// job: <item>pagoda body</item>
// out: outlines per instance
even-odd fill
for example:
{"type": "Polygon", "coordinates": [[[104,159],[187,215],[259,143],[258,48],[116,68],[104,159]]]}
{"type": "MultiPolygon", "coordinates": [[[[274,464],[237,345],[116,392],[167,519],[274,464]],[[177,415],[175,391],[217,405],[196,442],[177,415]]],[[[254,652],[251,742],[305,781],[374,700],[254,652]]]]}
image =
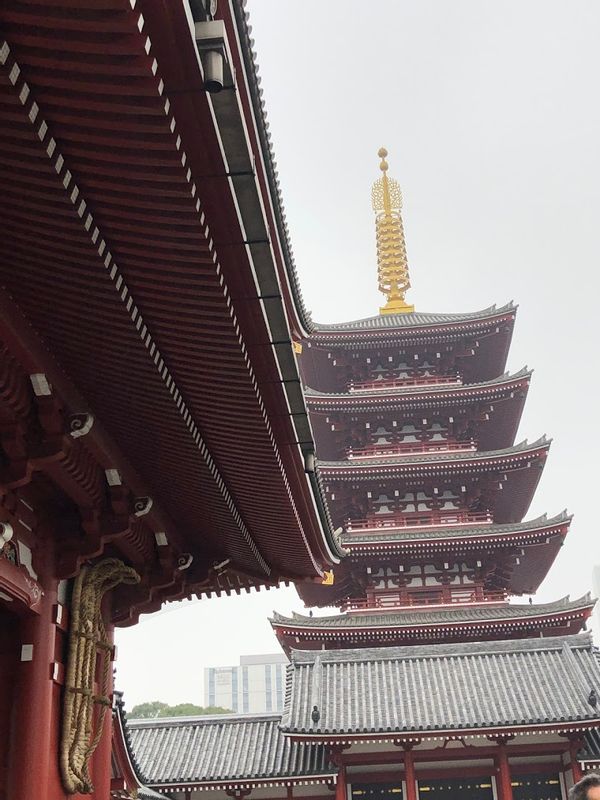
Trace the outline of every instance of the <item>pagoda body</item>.
{"type": "Polygon", "coordinates": [[[326,648],[459,641],[563,635],[580,631],[594,606],[590,596],[538,606],[530,601],[562,546],[571,518],[566,512],[524,521],[551,445],[545,436],[531,443],[514,441],[532,375],[526,368],[510,375],[504,370],[517,309],[509,305],[472,314],[423,314],[383,315],[353,323],[319,327],[302,349],[301,361],[308,407],[316,439],[320,475],[333,521],[347,555],[335,572],[333,585],[301,584],[299,590],[307,605],[339,607],[343,616],[275,616],[272,623],[284,647],[326,648]],[[528,595],[528,601],[509,604],[509,597],[528,595]]]}
{"type": "MultiPolygon", "coordinates": [[[[335,648],[536,637],[579,633],[594,606],[590,596],[537,606],[531,600],[555,558],[568,532],[570,518],[566,513],[524,521],[551,445],[544,435],[532,443],[515,441],[532,371],[505,372],[516,313],[513,303],[464,314],[415,313],[412,306],[400,307],[397,298],[376,316],[348,323],[317,326],[302,348],[300,359],[308,409],[317,445],[318,469],[333,522],[346,554],[329,585],[301,584],[298,590],[308,606],[338,606],[343,615],[275,617],[272,622],[283,647],[335,648]],[[529,595],[528,603],[509,604],[509,597],[529,595]]],[[[396,253],[403,292],[409,282],[402,225],[387,235],[387,252],[396,253]]],[[[387,210],[398,192],[387,175],[387,163],[383,155],[382,168],[389,196],[387,210]]],[[[381,289],[381,258],[380,214],[377,218],[381,289]]],[[[390,276],[389,257],[384,266],[390,276]]]]}

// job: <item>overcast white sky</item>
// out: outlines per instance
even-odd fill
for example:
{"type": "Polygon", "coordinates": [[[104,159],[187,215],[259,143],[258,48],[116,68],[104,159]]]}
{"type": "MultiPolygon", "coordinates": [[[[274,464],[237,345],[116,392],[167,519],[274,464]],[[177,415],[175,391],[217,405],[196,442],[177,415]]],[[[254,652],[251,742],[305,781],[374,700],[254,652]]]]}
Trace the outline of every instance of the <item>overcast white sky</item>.
{"type": "MultiPolygon", "coordinates": [[[[390,175],[399,179],[404,195],[404,219],[413,288],[410,299],[419,311],[472,311],[513,299],[520,305],[509,362],[511,371],[527,364],[536,368],[519,436],[531,440],[546,432],[555,440],[529,517],[567,507],[576,514],[567,542],[536,599],[544,602],[590,590],[592,563],[600,563],[597,499],[598,395],[600,161],[599,48],[600,4],[595,0],[507,0],[493,3],[485,0],[331,0],[300,3],[289,0],[252,0],[248,3],[294,252],[307,305],[322,323],[377,314],[376,266],[370,185],[378,176],[377,149],[384,144],[389,150],[390,175]]],[[[278,651],[277,644],[265,617],[275,608],[283,613],[302,608],[293,588],[173,606],[118,634],[117,686],[125,690],[127,706],[146,700],[202,702],[202,667],[237,662],[240,654],[278,651]]]]}

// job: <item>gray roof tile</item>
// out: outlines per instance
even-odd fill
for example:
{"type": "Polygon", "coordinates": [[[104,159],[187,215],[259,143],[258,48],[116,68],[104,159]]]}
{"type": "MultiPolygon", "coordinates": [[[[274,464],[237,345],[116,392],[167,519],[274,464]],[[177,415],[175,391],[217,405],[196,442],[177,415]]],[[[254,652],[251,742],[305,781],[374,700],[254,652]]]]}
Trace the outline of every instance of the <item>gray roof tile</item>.
{"type": "Polygon", "coordinates": [[[291,618],[274,612],[271,622],[276,625],[286,625],[296,628],[333,628],[346,629],[376,627],[391,627],[417,625],[429,625],[472,622],[484,622],[532,618],[594,607],[595,601],[589,592],[582,597],[571,601],[568,596],[554,602],[545,604],[508,604],[497,606],[467,606],[463,608],[458,607],[430,610],[425,607],[421,609],[409,609],[401,611],[379,612],[356,614],[341,613],[329,616],[306,616],[294,612],[291,618]]]}
{"type": "Polygon", "coordinates": [[[588,633],[574,636],[478,643],[328,651],[291,651],[290,679],[282,724],[284,732],[316,736],[385,734],[396,731],[411,734],[478,729],[502,729],[543,724],[564,725],[575,722],[599,723],[600,712],[587,702],[592,687],[600,695],[600,669],[588,633]],[[316,704],[321,715],[318,723],[311,722],[311,711],[316,704]]]}
{"type": "Polygon", "coordinates": [[[291,777],[333,775],[336,771],[329,763],[324,747],[307,748],[284,737],[279,730],[280,714],[235,716],[225,715],[206,717],[142,720],[131,720],[128,724],[133,749],[149,784],[153,786],[182,783],[223,783],[264,778],[279,779],[291,777]]]}
{"type": "Polygon", "coordinates": [[[480,320],[501,315],[508,312],[516,310],[515,303],[511,302],[499,308],[494,305],[480,311],[467,313],[435,313],[419,312],[400,314],[385,314],[342,323],[324,324],[314,323],[314,335],[324,332],[362,331],[378,329],[413,328],[480,320]]]}

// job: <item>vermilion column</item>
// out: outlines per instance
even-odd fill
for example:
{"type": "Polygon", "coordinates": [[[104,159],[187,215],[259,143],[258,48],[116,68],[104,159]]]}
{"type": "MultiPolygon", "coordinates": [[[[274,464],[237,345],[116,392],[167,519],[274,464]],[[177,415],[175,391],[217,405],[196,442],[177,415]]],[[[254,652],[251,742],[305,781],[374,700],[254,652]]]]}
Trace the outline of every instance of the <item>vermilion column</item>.
{"type": "MultiPolygon", "coordinates": [[[[51,547],[47,546],[42,558],[36,559],[44,568],[45,574],[38,577],[44,591],[39,615],[23,618],[20,629],[21,661],[19,662],[15,701],[16,719],[13,728],[8,773],[8,796],[13,800],[30,800],[35,797],[53,800],[64,797],[58,788],[57,779],[58,754],[55,749],[53,732],[59,712],[56,694],[53,690],[52,667],[54,661],[56,629],[54,623],[54,607],[57,601],[57,581],[53,575],[51,547]]],[[[39,541],[38,555],[43,547],[43,542],[39,541]]]]}
{"type": "Polygon", "coordinates": [[[406,791],[406,800],[417,800],[417,796],[416,779],[414,763],[414,755],[410,746],[405,746],[404,753],[404,762],[406,791]]]}
{"type": "MultiPolygon", "coordinates": [[[[94,792],[93,797],[99,800],[110,797],[111,769],[112,731],[112,709],[108,707],[105,714],[102,736],[97,748],[92,757],[91,772],[94,785],[94,792]]],[[[113,685],[113,665],[112,660],[110,666],[109,683],[107,690],[107,695],[112,701],[113,685]]],[[[114,627],[106,622],[106,631],[111,645],[114,639],[114,627]]],[[[109,613],[109,597],[103,610],[105,618],[109,613]]],[[[109,659],[111,654],[106,654],[109,659]]]]}
{"type": "Polygon", "coordinates": [[[335,800],[346,800],[347,796],[346,783],[346,769],[344,765],[340,765],[338,773],[338,776],[336,785],[335,800]]]}
{"type": "Polygon", "coordinates": [[[513,796],[509,764],[506,746],[504,743],[499,743],[495,760],[496,764],[496,773],[498,796],[499,800],[513,800],[513,796]]]}
{"type": "Polygon", "coordinates": [[[569,745],[570,761],[573,783],[577,783],[584,776],[577,758],[577,755],[580,745],[579,741],[571,739],[569,745]]]}

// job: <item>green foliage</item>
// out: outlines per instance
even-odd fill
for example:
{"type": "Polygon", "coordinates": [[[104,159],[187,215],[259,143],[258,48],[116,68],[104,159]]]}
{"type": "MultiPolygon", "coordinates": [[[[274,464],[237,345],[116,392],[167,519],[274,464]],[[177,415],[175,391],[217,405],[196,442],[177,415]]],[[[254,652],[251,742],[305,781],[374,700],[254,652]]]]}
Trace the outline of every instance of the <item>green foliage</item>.
{"type": "Polygon", "coordinates": [[[214,706],[204,707],[189,703],[182,703],[172,706],[160,701],[152,701],[139,704],[133,707],[129,713],[129,717],[133,719],[148,719],[164,717],[191,716],[224,714],[233,713],[230,709],[214,706]]]}

